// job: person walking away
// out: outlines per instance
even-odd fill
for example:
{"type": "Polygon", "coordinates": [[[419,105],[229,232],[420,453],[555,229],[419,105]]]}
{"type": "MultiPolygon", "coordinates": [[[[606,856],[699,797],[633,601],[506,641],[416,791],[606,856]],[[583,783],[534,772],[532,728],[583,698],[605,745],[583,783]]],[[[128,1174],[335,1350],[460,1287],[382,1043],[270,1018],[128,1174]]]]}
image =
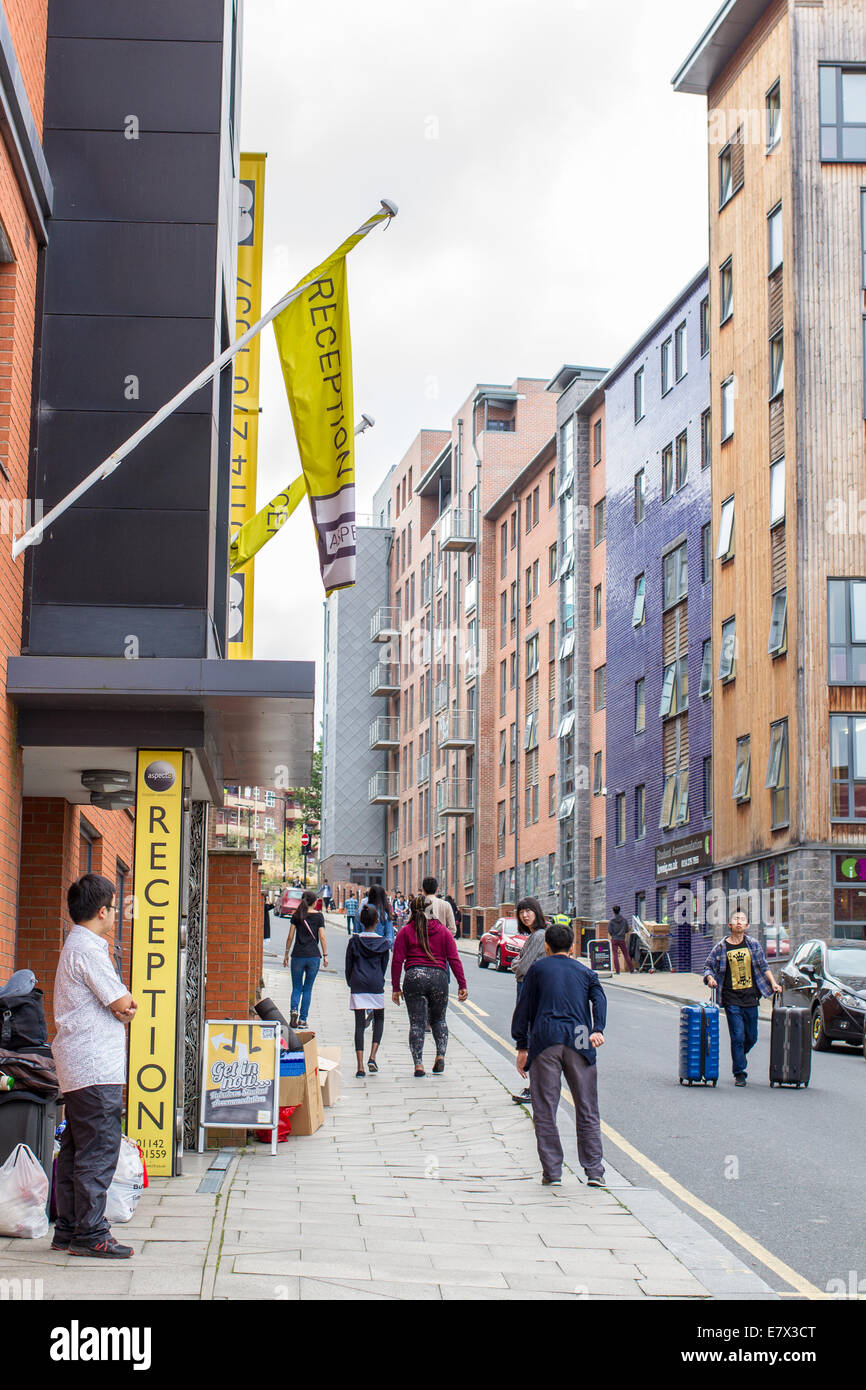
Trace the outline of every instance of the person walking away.
{"type": "Polygon", "coordinates": [[[345,977],[350,990],[350,1006],[355,1016],[355,1047],[357,1062],[356,1078],[364,1078],[364,1034],[368,1021],[368,1015],[372,1015],[372,1040],[367,1069],[372,1073],[378,1072],[376,1058],[384,1029],[384,983],[391,945],[381,933],[377,908],[371,903],[360,911],[361,931],[351,937],[347,947],[345,961],[345,977]]]}
{"type": "Polygon", "coordinates": [[[530,966],[512,1022],[512,1035],[517,1046],[516,1069],[525,1079],[528,1069],[537,1147],[545,1186],[561,1183],[563,1152],[556,1116],[564,1078],[574,1100],[579,1160],[591,1187],[604,1187],[603,1155],[597,1093],[596,1051],[603,1045],[606,1019],[606,998],[596,973],[572,956],[574,948],[572,927],[553,923],[545,932],[545,956],[530,966]]]}
{"type": "Polygon", "coordinates": [[[447,894],[444,900],[451,908],[455,923],[455,936],[458,940],[461,935],[461,927],[463,915],[451,894],[447,894]]]}
{"type": "Polygon", "coordinates": [[[347,933],[350,938],[358,928],[359,905],[357,899],[351,890],[344,903],[344,909],[346,917],[347,929],[347,933]]]}
{"type": "Polygon", "coordinates": [[[73,924],[62,948],[55,977],[54,1014],[58,1032],[51,1047],[65,1104],[66,1126],[62,1136],[56,1171],[56,1221],[51,1249],[75,1255],[111,1259],[129,1259],[135,1251],[113,1238],[105,1214],[107,1192],[116,1171],[121,1143],[123,1089],[126,1079],[125,1025],[134,1017],[138,1007],[114,969],[107,940],[115,934],[117,908],[114,883],[101,875],[86,874],[68,887],[67,904],[73,924]]]}
{"type": "Polygon", "coordinates": [[[328,961],[324,916],[312,909],[317,896],[313,890],[305,890],[298,906],[290,919],[290,926],[285,951],[283,965],[291,967],[292,987],[290,1011],[290,1024],[292,1028],[307,1028],[307,1021],[313,986],[321,964],[327,967],[328,961]]]}
{"type": "MultiPolygon", "coordinates": [[[[544,912],[537,900],[533,898],[524,898],[519,901],[517,908],[519,930],[526,933],[528,937],[515,963],[513,970],[516,980],[516,1003],[519,1002],[525,977],[531,965],[545,955],[545,934],[547,922],[544,912]]],[[[521,1094],[511,1096],[515,1103],[531,1103],[530,1087],[526,1086],[521,1094]]]]}
{"type": "Polygon", "coordinates": [[[392,999],[397,1005],[404,997],[409,1017],[409,1046],[417,1078],[424,1076],[423,1049],[428,1014],[436,1050],[433,1072],[437,1074],[444,1072],[448,1035],[446,1017],[450,968],[458,983],[458,999],[462,1002],[468,995],[462,963],[453,937],[448,928],[435,916],[431,899],[420,894],[410,903],[410,920],[397,935],[392,958],[392,999]]]}
{"type": "Polygon", "coordinates": [[[608,924],[609,937],[611,945],[612,962],[615,974],[619,975],[619,957],[621,953],[629,974],[634,972],[634,967],[628,951],[628,939],[631,928],[627,919],[622,915],[619,905],[613,905],[613,915],[608,924]]]}
{"type": "MultiPolygon", "coordinates": [[[[369,889],[367,905],[375,909],[377,916],[377,929],[387,942],[390,948],[393,948],[395,938],[394,917],[394,910],[390,904],[385,890],[380,885],[374,885],[369,889]]],[[[363,923],[363,907],[361,913],[361,920],[363,923]]]]}
{"type": "Polygon", "coordinates": [[[453,912],[449,902],[445,899],[438,896],[438,880],[432,876],[425,876],[422,881],[423,895],[431,900],[433,918],[444,924],[454,938],[456,935],[456,924],[453,912]]]}
{"type": "Polygon", "coordinates": [[[725,1013],[729,1030],[733,1073],[736,1087],[747,1085],[747,1056],[758,1040],[758,1007],[760,998],[783,992],[768,966],[763,948],[758,940],[747,935],[748,916],[743,910],[737,910],[729,917],[729,935],[713,947],[705,962],[704,981],[714,990],[721,979],[721,1004],[725,1013]]]}
{"type": "Polygon", "coordinates": [[[322,893],[322,897],[325,911],[330,911],[332,902],[332,895],[330,885],[326,882],[323,886],[322,893]]]}

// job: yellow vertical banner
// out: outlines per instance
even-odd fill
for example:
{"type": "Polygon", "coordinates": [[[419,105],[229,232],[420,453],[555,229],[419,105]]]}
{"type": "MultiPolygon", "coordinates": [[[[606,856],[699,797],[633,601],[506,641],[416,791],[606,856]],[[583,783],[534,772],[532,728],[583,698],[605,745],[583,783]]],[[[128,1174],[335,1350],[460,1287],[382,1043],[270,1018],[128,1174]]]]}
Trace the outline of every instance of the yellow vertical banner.
{"type": "Polygon", "coordinates": [[[127,1133],[142,1149],[149,1173],[159,1177],[173,1174],[177,1069],[177,1026],[180,932],[183,812],[183,750],[139,750],[137,762],[133,924],[131,951],[131,992],[139,1008],[130,1026],[127,1101],[127,1133]]]}
{"type": "MultiPolygon", "coordinates": [[[[257,334],[247,346],[238,352],[235,362],[229,525],[231,534],[256,514],[256,490],[260,354],[260,338],[257,334]]],[[[265,154],[242,154],[240,162],[240,194],[237,267],[236,338],[247,331],[261,316],[265,154]]],[[[254,562],[250,562],[229,578],[228,657],[236,659],[251,659],[253,650],[254,562]]]]}

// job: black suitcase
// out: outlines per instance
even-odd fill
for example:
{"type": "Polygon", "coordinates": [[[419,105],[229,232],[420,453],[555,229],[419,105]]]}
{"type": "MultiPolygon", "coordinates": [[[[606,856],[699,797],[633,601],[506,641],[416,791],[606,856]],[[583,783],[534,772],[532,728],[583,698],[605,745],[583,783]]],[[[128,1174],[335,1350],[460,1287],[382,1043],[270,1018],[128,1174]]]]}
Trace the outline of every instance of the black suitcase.
{"type": "Polygon", "coordinates": [[[57,1122],[57,1102],[23,1091],[14,1090],[9,1092],[0,1093],[0,1165],[6,1160],[18,1143],[24,1143],[31,1149],[51,1181],[54,1152],[54,1139],[57,1122]]]}
{"type": "Polygon", "coordinates": [[[774,994],[771,1025],[769,1076],[770,1088],[775,1085],[801,1087],[808,1087],[811,1073],[811,1017],[809,1008],[777,1005],[778,996],[774,994]]]}

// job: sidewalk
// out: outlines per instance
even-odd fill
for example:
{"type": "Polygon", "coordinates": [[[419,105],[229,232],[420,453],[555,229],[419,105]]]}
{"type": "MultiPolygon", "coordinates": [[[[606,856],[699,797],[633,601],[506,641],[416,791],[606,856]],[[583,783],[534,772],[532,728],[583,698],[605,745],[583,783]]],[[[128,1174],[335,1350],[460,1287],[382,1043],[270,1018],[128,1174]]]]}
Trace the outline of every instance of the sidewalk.
{"type": "MultiPolygon", "coordinates": [[[[50,1251],[50,1236],[40,1241],[0,1240],[0,1279],[41,1279],[44,1299],[388,1299],[479,1300],[767,1297],[771,1291],[717,1243],[684,1230],[682,1213],[667,1214],[664,1243],[625,1204],[642,1204],[650,1223],[662,1200],[644,1189],[632,1189],[608,1168],[616,1193],[588,1189],[566,1168],[561,1189],[542,1189],[531,1121],[523,1107],[513,1107],[489,1046],[453,1012],[446,1073],[416,1080],[411,1072],[405,1011],[388,1003],[380,1074],[356,1081],[346,983],[334,971],[321,971],[314,990],[311,1022],[323,1044],[343,1046],[343,1094],[315,1135],[284,1142],[275,1158],[264,1144],[223,1154],[226,1171],[219,1192],[199,1190],[216,1153],[185,1155],[183,1177],[152,1180],[131,1223],[114,1230],[137,1251],[130,1262],[89,1261],[50,1251]],[[701,1278],[672,1252],[680,1249],[701,1278]]],[[[289,972],[268,964],[265,987],[286,1014],[289,1003],[289,972]]],[[[573,1123],[571,1107],[562,1105],[563,1126],[573,1123]]],[[[221,1181],[211,1170],[203,1186],[221,1181]]]]}

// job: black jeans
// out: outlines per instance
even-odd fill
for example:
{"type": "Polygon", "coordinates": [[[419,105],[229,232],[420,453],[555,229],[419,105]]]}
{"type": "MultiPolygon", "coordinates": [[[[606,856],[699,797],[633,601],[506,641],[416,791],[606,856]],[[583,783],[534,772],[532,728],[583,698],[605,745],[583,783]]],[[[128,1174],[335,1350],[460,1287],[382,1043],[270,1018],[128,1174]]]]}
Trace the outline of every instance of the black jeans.
{"type": "Polygon", "coordinates": [[[66,1127],[62,1135],[56,1173],[57,1234],[81,1242],[92,1243],[108,1234],[109,1226],[105,1218],[106,1195],[116,1170],[121,1142],[122,1085],[89,1086],[68,1092],[64,1095],[66,1127]]]}

